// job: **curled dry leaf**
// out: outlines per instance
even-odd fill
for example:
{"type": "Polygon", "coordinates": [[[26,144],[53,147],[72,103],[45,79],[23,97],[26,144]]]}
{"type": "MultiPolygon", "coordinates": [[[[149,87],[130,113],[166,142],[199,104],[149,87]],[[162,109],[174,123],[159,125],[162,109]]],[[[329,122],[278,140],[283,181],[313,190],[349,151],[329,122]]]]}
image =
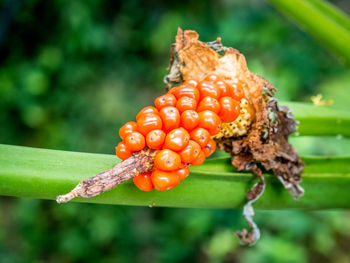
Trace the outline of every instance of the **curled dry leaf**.
{"type": "Polygon", "coordinates": [[[251,244],[255,242],[259,236],[257,227],[252,220],[253,212],[251,204],[262,194],[265,186],[261,170],[257,164],[261,165],[267,170],[272,170],[285,187],[292,195],[296,199],[301,196],[304,192],[300,185],[304,165],[296,152],[288,142],[288,136],[296,131],[297,125],[290,110],[286,106],[280,107],[273,96],[276,89],[267,81],[260,76],[252,73],[248,70],[245,58],[237,49],[222,46],[220,37],[214,42],[204,43],[198,40],[198,34],[194,31],[183,31],[179,28],[175,43],[172,47],[172,51],[169,69],[170,73],[165,77],[165,81],[170,87],[192,78],[202,78],[211,73],[216,74],[232,85],[238,82],[245,82],[245,97],[250,105],[246,108],[250,114],[249,126],[245,134],[233,134],[229,137],[227,136],[215,137],[218,148],[232,154],[232,164],[239,170],[250,170],[262,180],[247,193],[248,202],[244,209],[244,214],[253,232],[244,230],[237,233],[243,243],[251,244]]]}

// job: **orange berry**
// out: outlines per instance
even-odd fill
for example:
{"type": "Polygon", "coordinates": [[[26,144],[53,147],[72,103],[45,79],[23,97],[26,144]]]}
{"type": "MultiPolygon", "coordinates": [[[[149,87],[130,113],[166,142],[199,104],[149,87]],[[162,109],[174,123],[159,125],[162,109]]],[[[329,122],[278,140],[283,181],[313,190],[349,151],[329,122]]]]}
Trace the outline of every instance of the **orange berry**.
{"type": "Polygon", "coordinates": [[[154,169],[152,173],[151,178],[153,184],[156,190],[161,191],[169,190],[175,187],[179,184],[180,180],[178,175],[173,172],[168,172],[156,169],[154,169]]]}
{"type": "Polygon", "coordinates": [[[125,139],[125,144],[129,150],[134,151],[139,151],[145,148],[145,139],[143,135],[141,133],[137,132],[133,132],[129,134],[128,134],[125,139]]]}
{"type": "Polygon", "coordinates": [[[200,151],[200,152],[197,158],[192,161],[191,165],[196,166],[198,166],[202,164],[205,160],[205,155],[203,151],[200,151]]]}
{"type": "Polygon", "coordinates": [[[190,163],[195,159],[197,158],[201,150],[201,149],[200,145],[196,142],[192,140],[190,140],[187,146],[180,152],[179,152],[181,159],[183,163],[190,163]]]}
{"type": "Polygon", "coordinates": [[[180,114],[177,108],[170,106],[169,106],[162,108],[160,111],[160,116],[163,121],[163,130],[166,132],[172,131],[171,130],[179,127],[180,123],[180,114]]]}
{"type": "Polygon", "coordinates": [[[137,114],[136,119],[136,121],[143,115],[151,113],[154,114],[159,114],[158,110],[154,107],[152,106],[148,106],[144,108],[137,114]]]}
{"type": "Polygon", "coordinates": [[[215,82],[221,79],[216,75],[214,74],[209,74],[203,79],[206,81],[215,82]]]}
{"type": "Polygon", "coordinates": [[[183,84],[183,85],[172,88],[169,92],[171,94],[176,95],[174,96],[178,99],[185,96],[188,97],[195,99],[197,101],[199,100],[200,94],[199,90],[192,85],[190,84],[183,84]]]}
{"type": "Polygon", "coordinates": [[[220,90],[217,86],[210,82],[206,81],[203,81],[199,83],[198,88],[200,92],[200,100],[208,96],[212,97],[216,99],[219,99],[220,97],[220,90]]]}
{"type": "Polygon", "coordinates": [[[179,169],[173,171],[173,173],[177,175],[180,181],[184,179],[189,175],[190,171],[190,169],[188,165],[182,164],[179,169]]]}
{"type": "Polygon", "coordinates": [[[126,145],[122,142],[120,142],[117,146],[115,150],[117,157],[123,160],[127,159],[132,155],[132,151],[129,150],[126,145]]]}
{"type": "Polygon", "coordinates": [[[164,94],[166,95],[159,96],[159,97],[155,99],[154,103],[157,109],[159,110],[164,107],[169,106],[175,106],[177,101],[174,95],[170,94],[164,94]]]}
{"type": "Polygon", "coordinates": [[[246,84],[242,81],[238,81],[238,83],[233,85],[232,98],[238,101],[240,101],[245,95],[244,89],[246,86],[246,84]]]}
{"type": "Polygon", "coordinates": [[[236,100],[235,100],[230,97],[222,97],[220,100],[221,110],[220,108],[219,116],[223,122],[232,122],[236,120],[240,113],[240,103],[236,100]]]}
{"type": "Polygon", "coordinates": [[[205,155],[205,157],[209,157],[213,152],[214,154],[214,152],[216,148],[216,144],[215,142],[211,137],[208,141],[208,142],[206,146],[202,148],[202,150],[205,155]]]}
{"type": "Polygon", "coordinates": [[[198,81],[193,79],[190,79],[186,81],[182,84],[187,85],[189,85],[195,87],[197,87],[199,82],[198,81]]]}
{"type": "Polygon", "coordinates": [[[214,112],[217,113],[220,111],[220,105],[217,99],[208,96],[204,98],[200,101],[200,102],[197,108],[197,112],[200,112],[205,110],[209,110],[214,112]]]}
{"type": "Polygon", "coordinates": [[[214,112],[207,110],[199,113],[199,127],[201,127],[207,130],[211,134],[209,135],[214,135],[218,133],[221,129],[221,124],[222,122],[218,115],[214,112]]]}
{"type": "Polygon", "coordinates": [[[190,138],[194,141],[198,143],[201,148],[205,147],[206,143],[207,144],[210,137],[210,134],[206,129],[202,128],[195,128],[190,134],[190,138]]]}
{"type": "Polygon", "coordinates": [[[139,175],[134,177],[133,180],[134,183],[136,187],[143,191],[150,191],[154,189],[151,178],[151,173],[143,173],[139,175]]]}
{"type": "Polygon", "coordinates": [[[183,128],[178,128],[171,130],[166,136],[165,141],[164,148],[170,149],[175,151],[179,151],[183,149],[188,143],[190,139],[190,136],[188,132],[183,128]]]}
{"type": "Polygon", "coordinates": [[[164,143],[164,142],[166,135],[164,131],[162,130],[157,129],[149,132],[146,137],[146,142],[147,146],[151,149],[161,149],[164,143]]]}
{"type": "Polygon", "coordinates": [[[155,168],[166,171],[171,171],[179,168],[181,164],[181,160],[180,155],[173,151],[168,149],[163,149],[165,150],[162,150],[158,153],[157,154],[154,160],[154,164],[155,168]]]}
{"type": "Polygon", "coordinates": [[[137,123],[138,131],[142,133],[143,135],[147,135],[150,131],[157,129],[162,129],[162,121],[159,115],[158,115],[150,113],[148,114],[144,114],[139,117],[137,121],[137,123]]]}
{"type": "Polygon", "coordinates": [[[181,97],[177,102],[176,106],[180,113],[180,114],[185,111],[188,110],[196,110],[197,105],[197,101],[195,99],[188,97],[181,97]]]}
{"type": "Polygon", "coordinates": [[[124,140],[127,134],[131,133],[132,132],[137,131],[137,127],[136,122],[132,121],[130,121],[126,123],[119,129],[119,135],[122,140],[124,140]]]}
{"type": "Polygon", "coordinates": [[[220,80],[215,83],[215,85],[219,88],[220,92],[220,95],[221,97],[232,96],[233,92],[233,87],[225,82],[221,80],[220,80]]]}
{"type": "Polygon", "coordinates": [[[199,116],[197,112],[193,110],[185,110],[181,115],[181,127],[185,128],[188,131],[190,131],[197,127],[197,126],[199,122],[199,116]]]}

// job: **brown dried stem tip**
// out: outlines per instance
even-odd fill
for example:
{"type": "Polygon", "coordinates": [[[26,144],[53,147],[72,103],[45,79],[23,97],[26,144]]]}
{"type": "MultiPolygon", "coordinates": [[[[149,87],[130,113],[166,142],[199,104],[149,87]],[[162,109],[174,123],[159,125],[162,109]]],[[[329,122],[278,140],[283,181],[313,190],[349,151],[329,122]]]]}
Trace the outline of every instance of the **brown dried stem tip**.
{"type": "Polygon", "coordinates": [[[82,181],[71,191],[65,195],[61,195],[57,196],[56,201],[59,203],[64,203],[69,201],[76,197],[90,198],[112,189],[123,182],[133,178],[139,174],[147,172],[151,172],[153,168],[153,161],[155,156],[158,151],[149,149],[145,149],[134,153],[131,157],[124,161],[116,165],[116,166],[109,170],[102,172],[97,175],[82,181]]]}

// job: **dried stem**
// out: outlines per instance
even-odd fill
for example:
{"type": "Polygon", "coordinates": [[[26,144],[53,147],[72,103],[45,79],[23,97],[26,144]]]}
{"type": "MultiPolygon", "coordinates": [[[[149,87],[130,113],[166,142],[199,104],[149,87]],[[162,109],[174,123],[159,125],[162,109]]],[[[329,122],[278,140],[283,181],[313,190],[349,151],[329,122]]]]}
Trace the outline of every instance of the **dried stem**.
{"type": "Polygon", "coordinates": [[[64,203],[69,201],[76,197],[90,198],[94,196],[98,195],[111,189],[125,181],[131,179],[139,174],[147,172],[151,172],[153,168],[153,161],[157,151],[145,148],[147,149],[135,153],[129,158],[113,167],[113,168],[106,171],[102,172],[95,176],[89,178],[80,182],[73,190],[66,194],[57,196],[56,201],[59,203],[64,203]]]}

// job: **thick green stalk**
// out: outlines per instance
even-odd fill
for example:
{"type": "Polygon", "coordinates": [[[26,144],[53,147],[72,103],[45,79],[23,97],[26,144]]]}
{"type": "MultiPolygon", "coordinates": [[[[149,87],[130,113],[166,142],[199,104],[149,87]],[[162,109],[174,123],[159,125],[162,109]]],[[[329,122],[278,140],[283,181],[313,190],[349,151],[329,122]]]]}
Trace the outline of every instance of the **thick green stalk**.
{"type": "MultiPolygon", "coordinates": [[[[80,181],[112,167],[120,161],[114,156],[110,155],[70,152],[14,146],[0,145],[0,195],[49,199],[54,199],[58,195],[68,192],[80,181]]],[[[210,160],[198,167],[192,167],[191,175],[179,186],[169,191],[161,192],[157,191],[147,192],[139,191],[130,181],[122,184],[110,191],[90,199],[77,199],[74,201],[97,203],[131,205],[150,205],[176,207],[192,207],[225,208],[241,207],[244,203],[246,192],[253,182],[254,177],[249,173],[237,172],[230,163],[230,158],[219,158],[210,160]]],[[[272,209],[298,208],[309,209],[340,208],[350,208],[350,196],[347,191],[350,187],[350,158],[338,158],[304,157],[303,160],[306,164],[302,185],[307,192],[298,202],[294,201],[290,195],[273,176],[268,175],[268,185],[265,193],[256,205],[257,208],[272,209]]]]}
{"type": "MultiPolygon", "coordinates": [[[[70,152],[5,145],[0,145],[0,195],[49,199],[54,199],[57,195],[69,192],[78,182],[116,165],[120,161],[114,156],[110,155],[70,152]]],[[[163,192],[153,191],[149,193],[137,190],[131,182],[126,182],[112,190],[90,199],[78,199],[74,201],[113,204],[136,205],[149,205],[177,207],[193,207],[224,208],[241,207],[245,201],[245,195],[255,178],[249,173],[237,172],[230,163],[230,157],[211,159],[198,167],[192,167],[191,176],[174,189],[163,192]]],[[[313,209],[336,208],[350,208],[350,196],[347,191],[350,187],[350,157],[333,158],[327,157],[302,157],[306,164],[302,185],[306,191],[305,196],[301,198],[299,202],[295,202],[273,175],[267,175],[268,181],[266,192],[256,203],[257,208],[271,209],[294,208],[313,209]]],[[[342,135],[350,138],[350,117],[348,113],[328,108],[314,106],[310,104],[300,103],[281,103],[281,105],[288,105],[294,111],[296,119],[300,121],[300,135],[342,135]]]]}
{"type": "Polygon", "coordinates": [[[316,106],[310,103],[294,102],[281,102],[278,104],[288,106],[292,111],[295,117],[299,122],[299,127],[298,131],[299,135],[304,136],[339,136],[346,137],[350,138],[350,112],[338,110],[328,106],[316,106]]]}
{"type": "Polygon", "coordinates": [[[330,4],[322,0],[268,0],[280,10],[286,14],[324,44],[327,48],[338,56],[350,66],[350,48],[348,44],[350,40],[350,21],[346,14],[330,4]]]}

